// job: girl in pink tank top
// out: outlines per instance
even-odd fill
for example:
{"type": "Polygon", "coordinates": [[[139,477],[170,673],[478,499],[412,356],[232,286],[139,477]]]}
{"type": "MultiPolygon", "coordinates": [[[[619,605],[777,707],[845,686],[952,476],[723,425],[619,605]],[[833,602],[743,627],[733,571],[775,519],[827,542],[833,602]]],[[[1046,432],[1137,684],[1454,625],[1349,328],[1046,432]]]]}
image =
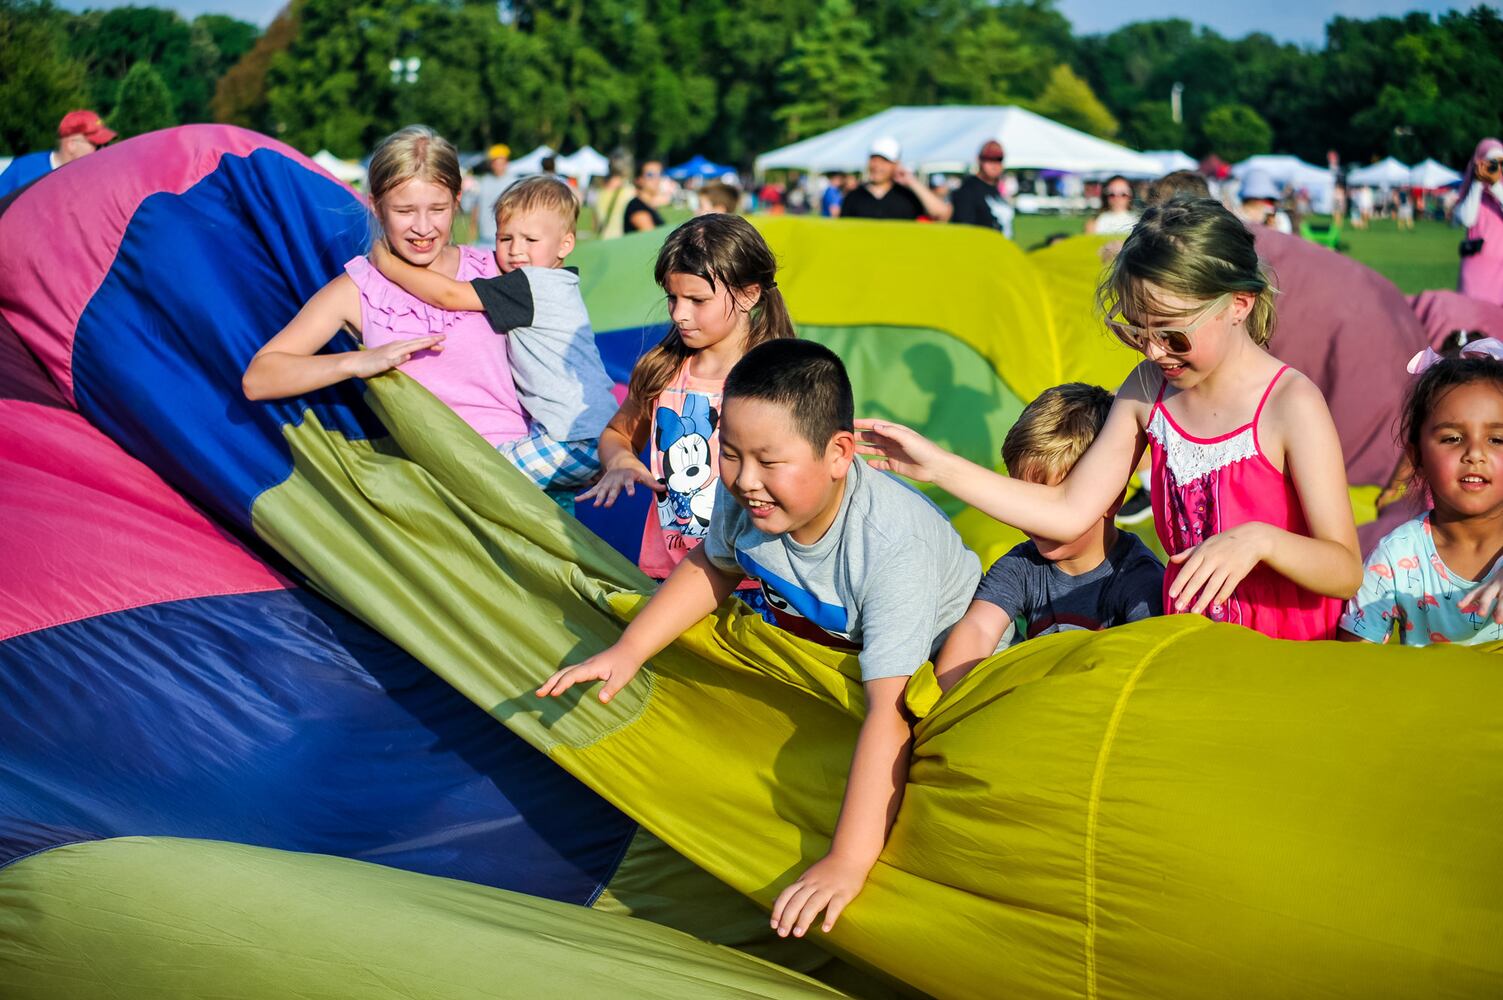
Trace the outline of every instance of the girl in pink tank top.
{"type": "Polygon", "coordinates": [[[1152,499],[1158,535],[1168,555],[1164,608],[1239,624],[1278,639],[1333,639],[1343,603],[1361,583],[1361,562],[1339,441],[1325,401],[1310,381],[1270,356],[1264,349],[1272,333],[1274,291],[1255,253],[1253,233],[1216,201],[1177,201],[1149,209],[1128,237],[1098,295],[1112,332],[1146,357],[1120,389],[1104,427],[1064,480],[1052,486],[1008,478],[951,455],[907,428],[876,421],[858,421],[865,452],[879,456],[876,466],[939,485],[960,499],[1031,535],[1062,541],[1077,538],[1118,502],[1146,446],[1152,453],[1152,499]]]}
{"type": "MultiPolygon", "coordinates": [[[[481,313],[451,312],[427,305],[390,282],[361,256],[346,263],[344,272],[315,294],[293,319],[254,356],[243,377],[243,389],[250,399],[283,398],[305,394],[353,377],[367,378],[399,366],[443,401],[493,445],[527,436],[527,418],[518,400],[504,345],[481,313]],[[318,353],[343,326],[360,334],[365,350],[328,354],[318,353]]],[[[424,126],[410,126],[385,139],[375,152],[367,175],[372,209],[391,251],[416,266],[433,268],[462,280],[497,274],[494,254],[449,245],[450,229],[460,189],[460,172],[455,148],[424,126]]]]}

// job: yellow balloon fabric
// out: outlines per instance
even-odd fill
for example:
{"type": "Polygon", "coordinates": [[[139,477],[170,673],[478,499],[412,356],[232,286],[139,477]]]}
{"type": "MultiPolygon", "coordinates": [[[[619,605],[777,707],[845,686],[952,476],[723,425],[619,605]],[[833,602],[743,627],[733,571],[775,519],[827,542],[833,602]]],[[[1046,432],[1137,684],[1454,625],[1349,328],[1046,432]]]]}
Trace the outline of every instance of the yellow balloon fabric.
{"type": "MultiPolygon", "coordinates": [[[[1197,618],[1171,617],[1103,633],[1048,636],[993,659],[942,699],[925,673],[909,686],[917,722],[912,779],[887,849],[863,892],[822,945],[937,997],[1478,996],[1503,990],[1503,852],[1496,850],[1495,805],[1503,799],[1503,672],[1496,648],[1391,649],[1339,643],[1290,644],[1197,618]]],[[[854,658],[803,642],[730,605],[665,650],[608,706],[584,690],[544,702],[531,691],[551,671],[606,647],[642,601],[645,578],[553,505],[413,381],[391,374],[370,381],[370,398],[394,439],[353,443],[320,428],[312,414],[285,434],[297,460],[296,474],[258,499],[256,528],[325,591],[409,650],[509,727],[641,822],[671,847],[762,906],[829,845],[864,701],[854,658]]]]}

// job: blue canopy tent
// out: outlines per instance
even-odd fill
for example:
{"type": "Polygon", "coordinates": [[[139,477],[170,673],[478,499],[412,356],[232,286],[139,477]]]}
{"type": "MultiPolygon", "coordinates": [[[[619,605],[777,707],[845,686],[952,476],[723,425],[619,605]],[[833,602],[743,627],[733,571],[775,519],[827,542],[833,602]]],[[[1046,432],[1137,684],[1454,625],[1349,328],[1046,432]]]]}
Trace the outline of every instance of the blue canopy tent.
{"type": "Polygon", "coordinates": [[[669,177],[678,181],[684,181],[693,178],[708,180],[718,179],[728,174],[736,174],[735,168],[714,163],[703,156],[696,154],[693,158],[680,165],[670,168],[666,172],[669,177]]]}

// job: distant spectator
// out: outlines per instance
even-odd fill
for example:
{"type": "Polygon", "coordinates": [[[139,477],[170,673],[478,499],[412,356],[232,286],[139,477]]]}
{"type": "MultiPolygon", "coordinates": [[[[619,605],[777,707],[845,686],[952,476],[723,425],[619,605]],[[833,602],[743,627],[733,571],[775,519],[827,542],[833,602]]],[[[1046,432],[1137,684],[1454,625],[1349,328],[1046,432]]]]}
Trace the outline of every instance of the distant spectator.
{"type": "Polygon", "coordinates": [[[542,158],[540,162],[540,171],[542,175],[553,177],[557,177],[557,160],[556,156],[551,155],[542,158]]]}
{"type": "Polygon", "coordinates": [[[739,189],[720,181],[710,181],[703,186],[699,193],[699,204],[698,215],[721,213],[734,213],[739,209],[742,193],[739,189]]]}
{"type": "Polygon", "coordinates": [[[841,210],[841,203],[848,190],[849,175],[844,172],[836,172],[828,175],[828,183],[821,197],[820,214],[825,217],[839,217],[841,210]]]}
{"type": "Polygon", "coordinates": [[[467,213],[472,221],[473,246],[494,250],[496,242],[496,228],[495,207],[502,193],[518,179],[510,174],[509,165],[510,148],[504,143],[497,143],[488,148],[487,155],[487,168],[477,173],[474,185],[465,192],[461,201],[461,210],[467,213]]]}
{"type": "Polygon", "coordinates": [[[1486,138],[1479,143],[1467,168],[1459,200],[1453,217],[1468,230],[1459,250],[1462,256],[1458,286],[1462,294],[1496,304],[1503,304],[1503,144],[1494,138],[1486,138]]]}
{"type": "Polygon", "coordinates": [[[977,171],[967,176],[950,196],[952,212],[949,222],[956,224],[966,224],[1000,231],[1010,239],[1013,235],[1014,210],[1001,189],[1006,159],[1003,147],[997,140],[989,140],[979,149],[977,171]]]}
{"type": "Polygon", "coordinates": [[[1178,198],[1197,199],[1212,197],[1206,178],[1195,170],[1179,170],[1166,175],[1150,184],[1146,201],[1148,205],[1158,205],[1178,198]]]}
{"type": "Polygon", "coordinates": [[[666,203],[663,180],[663,166],[661,160],[651,159],[643,162],[636,178],[635,195],[627,204],[625,212],[625,227],[628,232],[647,231],[664,225],[665,221],[657,209],[666,203]]]}
{"type": "Polygon", "coordinates": [[[0,198],[5,196],[69,162],[92,153],[116,138],[116,133],[109,129],[95,112],[87,110],[74,110],[65,115],[58,126],[59,141],[55,150],[45,150],[21,155],[12,160],[0,177],[0,198]]]}
{"type": "Polygon", "coordinates": [[[1100,235],[1124,235],[1130,232],[1137,223],[1139,216],[1137,212],[1132,211],[1133,191],[1130,182],[1122,175],[1115,175],[1106,181],[1102,189],[1101,205],[1102,211],[1094,218],[1086,221],[1085,232],[1100,235]]]}
{"type": "Polygon", "coordinates": [[[936,221],[948,221],[952,208],[923,186],[901,162],[901,146],[897,139],[885,136],[873,141],[870,150],[867,181],[850,192],[842,202],[841,217],[895,220],[915,220],[924,215],[936,221]]]}
{"type": "Polygon", "coordinates": [[[627,178],[634,176],[634,164],[630,153],[619,148],[609,158],[609,173],[595,200],[595,227],[597,235],[603,239],[617,238],[624,234],[627,207],[633,198],[633,189],[627,185],[627,178]]]}
{"type": "Polygon", "coordinates": [[[1240,201],[1240,216],[1249,225],[1267,226],[1281,233],[1292,234],[1293,225],[1288,215],[1279,209],[1280,191],[1271,176],[1263,170],[1253,169],[1247,171],[1241,180],[1240,201]]]}

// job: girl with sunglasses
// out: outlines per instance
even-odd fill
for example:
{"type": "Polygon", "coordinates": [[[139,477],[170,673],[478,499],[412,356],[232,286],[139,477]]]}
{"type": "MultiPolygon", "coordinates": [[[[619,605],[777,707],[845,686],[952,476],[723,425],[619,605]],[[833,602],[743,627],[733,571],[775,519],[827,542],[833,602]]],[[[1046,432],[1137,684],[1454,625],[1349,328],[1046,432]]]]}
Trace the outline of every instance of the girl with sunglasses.
{"type": "Polygon", "coordinates": [[[958,498],[1033,536],[1074,539],[1116,502],[1146,447],[1151,452],[1153,509],[1159,538],[1170,558],[1165,579],[1164,608],[1237,623],[1277,638],[1334,639],[1343,601],[1356,593],[1363,571],[1339,440],[1325,401],[1314,383],[1266,353],[1274,321],[1273,288],[1255,252],[1253,234],[1218,202],[1198,199],[1149,208],[1127,239],[1099,290],[1098,300],[1114,334],[1146,357],[1122,386],[1102,432],[1065,479],[1053,486],[1007,478],[950,454],[906,427],[881,421],[857,421],[863,453],[879,456],[873,465],[944,488],[958,498]]]}

